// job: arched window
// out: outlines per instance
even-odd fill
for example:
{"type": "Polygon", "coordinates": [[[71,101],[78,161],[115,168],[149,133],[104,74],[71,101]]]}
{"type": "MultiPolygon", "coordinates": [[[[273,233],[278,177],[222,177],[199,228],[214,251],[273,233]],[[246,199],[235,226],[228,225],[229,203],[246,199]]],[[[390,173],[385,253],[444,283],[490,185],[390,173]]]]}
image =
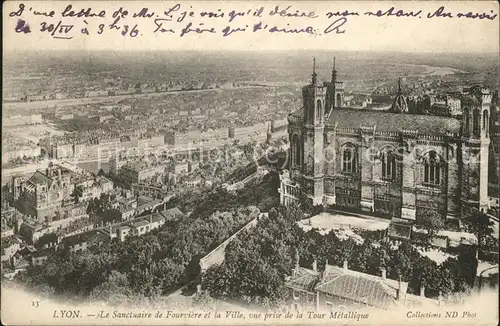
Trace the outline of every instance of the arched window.
{"type": "Polygon", "coordinates": [[[439,186],[441,183],[441,171],[442,165],[439,156],[434,151],[430,151],[424,160],[423,183],[427,185],[434,186],[439,186]]]}
{"type": "Polygon", "coordinates": [[[321,121],[322,107],[321,99],[320,101],[318,98],[316,108],[316,119],[319,123],[321,121]]]}
{"type": "Polygon", "coordinates": [[[469,127],[470,129],[470,123],[469,110],[466,108],[463,113],[464,119],[464,129],[465,127],[464,133],[468,133],[470,132],[469,127]]]}
{"type": "Polygon", "coordinates": [[[479,110],[475,109],[473,112],[473,134],[475,135],[479,135],[480,119],[480,114],[479,110]]]}
{"type": "Polygon", "coordinates": [[[348,174],[355,174],[356,172],[357,164],[357,159],[356,150],[354,147],[350,146],[349,147],[345,147],[343,150],[342,159],[342,169],[343,173],[348,174]]]}
{"type": "Polygon", "coordinates": [[[292,138],[292,145],[291,149],[292,163],[293,166],[300,166],[300,143],[299,138],[297,134],[294,134],[292,138]]]}
{"type": "Polygon", "coordinates": [[[484,110],[483,113],[483,129],[487,134],[489,127],[489,115],[487,110],[484,110]]]}
{"type": "Polygon", "coordinates": [[[382,152],[380,159],[382,164],[382,179],[387,180],[391,180],[391,181],[396,179],[396,157],[392,151],[384,151],[386,152],[382,152]]]}
{"type": "Polygon", "coordinates": [[[336,103],[335,107],[341,107],[342,100],[341,95],[339,92],[336,96],[336,103]]]}

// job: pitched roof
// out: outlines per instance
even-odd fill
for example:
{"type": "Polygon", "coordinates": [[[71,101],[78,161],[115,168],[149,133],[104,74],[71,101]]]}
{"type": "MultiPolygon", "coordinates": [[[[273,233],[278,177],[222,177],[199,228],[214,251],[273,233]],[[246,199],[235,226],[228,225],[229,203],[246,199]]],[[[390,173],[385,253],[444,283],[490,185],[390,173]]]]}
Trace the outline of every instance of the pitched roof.
{"type": "Polygon", "coordinates": [[[82,243],[87,242],[87,237],[85,233],[80,233],[82,234],[77,234],[70,236],[66,237],[61,241],[63,242],[65,246],[74,246],[74,245],[82,243]]]}
{"type": "Polygon", "coordinates": [[[38,243],[36,243],[40,246],[42,246],[46,244],[54,243],[58,243],[58,235],[53,232],[49,233],[47,233],[43,235],[38,239],[38,243]]]}
{"type": "Polygon", "coordinates": [[[32,222],[30,221],[24,221],[21,226],[21,230],[25,229],[29,229],[29,232],[36,232],[41,230],[45,227],[43,225],[37,222],[30,223],[32,222]]]}
{"type": "Polygon", "coordinates": [[[131,211],[135,211],[135,208],[131,207],[132,206],[127,206],[122,204],[122,206],[121,204],[119,210],[123,215],[123,213],[127,213],[131,211]]]}
{"type": "Polygon", "coordinates": [[[131,226],[136,228],[139,227],[149,225],[149,221],[145,220],[138,220],[140,221],[135,221],[129,224],[131,225],[131,226]]]}
{"type": "Polygon", "coordinates": [[[14,267],[16,270],[21,269],[23,269],[29,266],[29,262],[23,257],[20,258],[14,261],[14,267]]]}
{"type": "MultiPolygon", "coordinates": [[[[355,271],[349,270],[334,266],[327,265],[323,275],[322,281],[316,286],[316,290],[336,296],[354,300],[372,306],[388,309],[395,308],[399,305],[397,301],[397,293],[399,286],[399,282],[397,281],[355,271]]],[[[407,282],[401,282],[401,289],[406,296],[407,282]]]]}
{"type": "Polygon", "coordinates": [[[29,180],[31,182],[34,184],[45,185],[50,186],[52,183],[52,179],[45,175],[39,171],[36,171],[29,180]]]}
{"type": "Polygon", "coordinates": [[[303,118],[304,113],[304,109],[302,108],[300,108],[300,109],[296,111],[291,113],[288,115],[288,119],[289,123],[296,123],[300,122],[303,118]]]}
{"type": "Polygon", "coordinates": [[[184,214],[178,207],[174,207],[166,210],[160,213],[168,220],[175,219],[177,219],[176,218],[184,216],[184,214]]]}
{"type": "Polygon", "coordinates": [[[63,239],[62,242],[67,246],[74,246],[78,244],[82,244],[87,242],[101,238],[104,240],[108,239],[103,233],[98,230],[92,230],[90,231],[70,236],[63,239]]]}
{"type": "Polygon", "coordinates": [[[55,249],[52,247],[50,248],[42,249],[37,251],[32,254],[32,258],[46,257],[50,255],[55,253],[55,249]]]}
{"type": "Polygon", "coordinates": [[[395,113],[384,111],[366,110],[347,108],[337,108],[332,110],[328,119],[327,125],[332,126],[336,125],[341,128],[360,128],[362,125],[367,127],[372,126],[376,126],[376,131],[396,132],[400,132],[404,129],[415,130],[420,134],[431,135],[445,135],[448,133],[460,133],[460,122],[454,118],[434,116],[395,113]]]}
{"type": "Polygon", "coordinates": [[[7,237],[2,237],[1,240],[1,246],[2,250],[13,245],[18,245],[22,244],[21,240],[20,240],[15,236],[9,236],[7,237]]]}
{"type": "Polygon", "coordinates": [[[156,213],[153,213],[151,220],[153,222],[165,221],[165,217],[159,212],[154,212],[156,213]]]}
{"type": "Polygon", "coordinates": [[[315,288],[319,281],[319,277],[320,273],[315,271],[300,267],[292,279],[286,283],[286,286],[295,290],[313,292],[315,291],[315,288]]]}

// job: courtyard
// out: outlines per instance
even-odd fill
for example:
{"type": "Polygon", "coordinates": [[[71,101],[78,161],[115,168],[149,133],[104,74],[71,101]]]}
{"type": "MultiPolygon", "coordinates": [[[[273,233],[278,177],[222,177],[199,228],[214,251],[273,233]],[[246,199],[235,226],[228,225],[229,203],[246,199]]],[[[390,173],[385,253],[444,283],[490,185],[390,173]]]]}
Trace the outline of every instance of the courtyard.
{"type": "Polygon", "coordinates": [[[316,228],[327,233],[331,230],[334,230],[358,228],[372,231],[383,230],[389,228],[390,220],[366,216],[361,217],[340,213],[336,213],[323,212],[310,218],[299,221],[299,225],[306,231],[316,228]]]}

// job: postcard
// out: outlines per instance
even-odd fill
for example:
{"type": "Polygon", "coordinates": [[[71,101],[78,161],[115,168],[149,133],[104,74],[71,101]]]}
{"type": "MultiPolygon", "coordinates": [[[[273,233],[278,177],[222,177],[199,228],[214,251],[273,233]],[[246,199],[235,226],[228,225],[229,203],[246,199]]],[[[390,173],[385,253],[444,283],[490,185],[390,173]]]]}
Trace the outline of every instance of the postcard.
{"type": "Polygon", "coordinates": [[[499,49],[499,4],[495,1],[290,1],[6,1],[3,8],[1,211],[1,322],[9,325],[498,325],[500,168],[499,49]]]}

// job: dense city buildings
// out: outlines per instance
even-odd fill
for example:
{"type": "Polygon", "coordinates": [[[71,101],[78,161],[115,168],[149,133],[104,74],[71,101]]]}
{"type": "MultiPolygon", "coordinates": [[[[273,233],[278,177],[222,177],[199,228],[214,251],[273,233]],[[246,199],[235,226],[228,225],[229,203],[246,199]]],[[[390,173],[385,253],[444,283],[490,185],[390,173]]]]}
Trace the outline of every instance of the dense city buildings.
{"type": "Polygon", "coordinates": [[[71,182],[71,172],[58,166],[50,166],[45,172],[37,171],[26,181],[22,197],[27,207],[26,215],[32,215],[39,219],[43,219],[48,216],[53,214],[67,202],[70,202],[72,193],[74,186],[71,182]]]}
{"type": "MultiPolygon", "coordinates": [[[[101,67],[81,70],[79,62],[67,57],[72,73],[51,64],[52,75],[44,71],[20,83],[14,78],[6,84],[4,113],[8,116],[2,134],[2,262],[2,277],[40,289],[89,299],[120,300],[134,296],[151,298],[184,296],[201,301],[233,302],[293,311],[328,312],[340,319],[346,309],[374,308],[390,311],[415,307],[433,309],[451,300],[451,294],[464,294],[473,283],[496,287],[494,267],[498,262],[498,244],[492,237],[498,233],[498,182],[500,175],[498,97],[484,67],[471,73],[456,68],[428,66],[399,59],[388,62],[357,59],[357,55],[327,67],[314,64],[312,80],[303,88],[305,72],[311,69],[302,56],[268,54],[248,66],[248,56],[232,66],[216,57],[217,69],[203,64],[207,58],[173,53],[156,62],[148,56],[151,74],[131,65],[95,58],[101,67]],[[422,227],[419,219],[436,216],[436,229],[422,227]],[[173,69],[172,56],[184,63],[184,69],[173,69]],[[319,83],[319,75],[328,75],[328,81],[319,83]]],[[[13,65],[28,75],[22,65],[13,65]]]]}
{"type": "Polygon", "coordinates": [[[137,162],[128,162],[121,167],[120,174],[123,180],[129,184],[140,183],[145,180],[150,179],[157,175],[165,175],[165,165],[162,164],[140,161],[137,162]]]}

